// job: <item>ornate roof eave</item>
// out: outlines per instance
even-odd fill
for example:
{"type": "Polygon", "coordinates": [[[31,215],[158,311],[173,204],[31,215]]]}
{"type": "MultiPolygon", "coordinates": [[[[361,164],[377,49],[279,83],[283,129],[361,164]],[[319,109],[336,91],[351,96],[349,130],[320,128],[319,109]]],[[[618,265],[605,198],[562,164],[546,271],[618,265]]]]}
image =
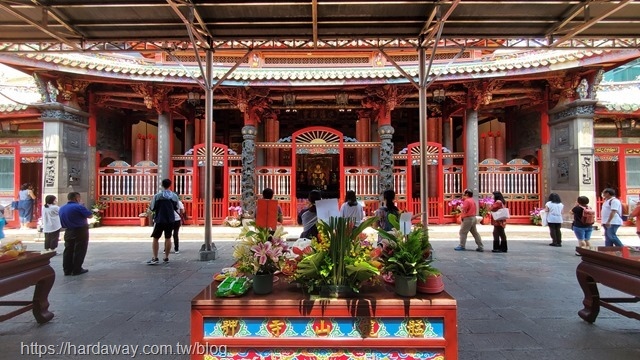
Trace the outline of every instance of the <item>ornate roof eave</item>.
{"type": "MultiPolygon", "coordinates": [[[[601,63],[607,63],[640,57],[640,50],[563,50],[543,52],[539,51],[496,56],[481,61],[453,63],[449,67],[445,64],[434,64],[432,71],[438,78],[439,82],[501,77],[508,77],[562,70],[601,63]]],[[[106,56],[102,57],[90,54],[74,54],[60,53],[50,54],[33,53],[20,55],[12,54],[0,54],[0,62],[12,63],[16,66],[37,68],[81,75],[130,81],[167,82],[178,84],[194,84],[193,77],[200,77],[200,71],[196,66],[159,65],[140,60],[130,61],[117,61],[118,58],[106,56]]],[[[227,86],[271,86],[275,85],[298,86],[313,86],[385,84],[389,83],[404,84],[409,82],[396,68],[389,66],[382,67],[355,66],[351,67],[315,68],[303,67],[293,69],[269,67],[261,68],[237,68],[223,84],[227,86]]],[[[417,78],[418,72],[418,65],[401,65],[406,73],[417,78]]],[[[228,67],[214,67],[214,79],[219,79],[228,71],[228,67]]]]}

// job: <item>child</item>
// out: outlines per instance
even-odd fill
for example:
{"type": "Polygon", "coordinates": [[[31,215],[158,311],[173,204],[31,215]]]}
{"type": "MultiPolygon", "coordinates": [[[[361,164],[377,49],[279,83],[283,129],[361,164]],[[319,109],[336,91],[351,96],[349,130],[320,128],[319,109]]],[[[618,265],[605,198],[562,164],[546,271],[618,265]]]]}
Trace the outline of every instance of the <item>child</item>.
{"type": "Polygon", "coordinates": [[[53,195],[47,195],[45,198],[45,204],[42,209],[43,229],[45,236],[45,244],[44,242],[45,251],[50,251],[55,252],[58,245],[61,226],[61,221],[59,215],[59,206],[56,205],[58,199],[53,195]]]}

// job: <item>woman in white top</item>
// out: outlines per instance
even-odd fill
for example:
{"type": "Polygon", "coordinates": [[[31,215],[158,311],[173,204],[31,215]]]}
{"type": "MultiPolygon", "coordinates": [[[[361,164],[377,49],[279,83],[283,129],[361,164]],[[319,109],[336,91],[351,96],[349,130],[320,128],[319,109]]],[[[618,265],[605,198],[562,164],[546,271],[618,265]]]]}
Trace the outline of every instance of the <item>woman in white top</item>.
{"type": "Polygon", "coordinates": [[[61,226],[61,223],[59,215],[59,206],[57,206],[57,198],[53,195],[47,195],[45,198],[45,203],[42,210],[42,228],[45,235],[44,246],[46,251],[55,251],[58,245],[61,226]]]}
{"type": "Polygon", "coordinates": [[[563,220],[562,214],[563,210],[563,205],[560,198],[558,194],[552,192],[549,196],[548,201],[545,205],[546,217],[548,225],[550,230],[550,234],[552,241],[548,246],[561,247],[562,238],[561,233],[561,227],[563,220]]]}
{"type": "Polygon", "coordinates": [[[175,222],[174,223],[173,234],[174,250],[175,254],[179,254],[179,230],[182,224],[183,216],[185,211],[184,204],[178,199],[178,210],[174,211],[174,218],[175,222]]]}
{"type": "Polygon", "coordinates": [[[346,218],[352,218],[356,226],[360,225],[363,219],[363,208],[361,204],[357,200],[356,196],[355,191],[350,190],[346,192],[345,201],[342,205],[340,209],[340,216],[346,218]]]}

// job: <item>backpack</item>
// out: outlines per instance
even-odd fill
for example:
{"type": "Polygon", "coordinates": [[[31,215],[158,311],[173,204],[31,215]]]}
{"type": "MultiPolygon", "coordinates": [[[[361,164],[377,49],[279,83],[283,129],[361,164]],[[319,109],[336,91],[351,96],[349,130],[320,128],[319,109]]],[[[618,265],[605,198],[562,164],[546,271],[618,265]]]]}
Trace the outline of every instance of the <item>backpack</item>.
{"type": "Polygon", "coordinates": [[[595,222],[596,217],[596,213],[595,210],[589,207],[588,206],[584,207],[581,206],[583,210],[582,214],[581,221],[584,225],[593,225],[595,222]]]}

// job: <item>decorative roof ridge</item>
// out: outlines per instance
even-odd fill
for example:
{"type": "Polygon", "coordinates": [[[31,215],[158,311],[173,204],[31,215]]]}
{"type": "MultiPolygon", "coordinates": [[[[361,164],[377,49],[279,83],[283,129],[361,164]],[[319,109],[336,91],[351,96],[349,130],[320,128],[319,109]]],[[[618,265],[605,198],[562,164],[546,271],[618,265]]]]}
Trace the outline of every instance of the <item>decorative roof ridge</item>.
{"type": "MultiPolygon", "coordinates": [[[[29,53],[22,56],[39,61],[53,62],[59,65],[86,68],[97,69],[101,71],[105,69],[121,69],[116,72],[129,73],[135,73],[145,70],[144,72],[181,74],[179,76],[189,76],[188,71],[200,77],[200,68],[196,65],[161,64],[151,61],[131,58],[123,64],[124,57],[118,57],[109,55],[65,53],[29,53]]],[[[535,66],[589,57],[607,52],[611,54],[614,50],[586,50],[564,50],[538,51],[500,55],[493,58],[484,57],[478,60],[456,62],[450,65],[443,63],[434,63],[432,68],[437,75],[439,69],[447,68],[456,70],[469,67],[488,68],[484,71],[494,71],[490,66],[510,65],[535,66]]],[[[246,72],[257,73],[277,71],[283,73],[306,72],[321,72],[341,71],[350,72],[356,69],[366,69],[370,72],[378,73],[392,71],[399,73],[392,65],[381,67],[359,66],[345,66],[314,68],[306,67],[292,68],[289,64],[287,68],[273,67],[258,68],[240,67],[235,72],[246,72]]],[[[418,69],[417,64],[403,65],[403,69],[418,69]]],[[[214,67],[214,71],[228,71],[228,67],[214,67]]],[[[624,50],[615,50],[619,53],[624,50]]]]}
{"type": "Polygon", "coordinates": [[[4,113],[15,112],[25,110],[29,107],[27,105],[19,104],[0,104],[0,113],[4,113]]]}

